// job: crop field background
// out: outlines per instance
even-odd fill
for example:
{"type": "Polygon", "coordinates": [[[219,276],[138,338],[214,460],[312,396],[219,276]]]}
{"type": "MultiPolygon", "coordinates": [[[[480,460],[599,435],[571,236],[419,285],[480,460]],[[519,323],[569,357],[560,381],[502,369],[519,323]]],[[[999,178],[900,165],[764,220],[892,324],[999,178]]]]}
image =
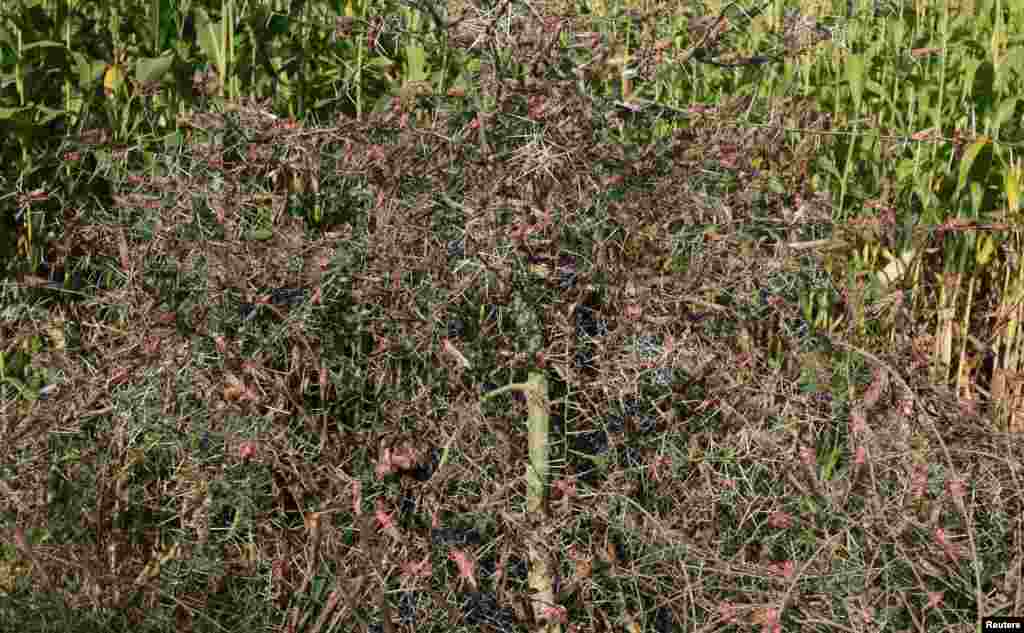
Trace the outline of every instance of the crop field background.
{"type": "Polygon", "coordinates": [[[980,631],[984,619],[1024,615],[1022,251],[1024,4],[1017,2],[720,2],[335,0],[90,2],[9,0],[0,9],[0,626],[17,631],[463,632],[980,631]]]}

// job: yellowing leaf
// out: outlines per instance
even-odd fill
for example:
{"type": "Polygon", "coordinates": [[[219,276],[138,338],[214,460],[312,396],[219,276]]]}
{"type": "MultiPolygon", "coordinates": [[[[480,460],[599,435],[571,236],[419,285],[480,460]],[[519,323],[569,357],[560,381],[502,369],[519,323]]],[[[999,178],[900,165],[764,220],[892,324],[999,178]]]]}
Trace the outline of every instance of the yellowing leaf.
{"type": "Polygon", "coordinates": [[[976,255],[976,261],[980,266],[984,266],[990,261],[995,250],[995,242],[991,235],[986,235],[981,237],[976,255]]]}
{"type": "Polygon", "coordinates": [[[66,346],[66,341],[63,326],[63,319],[57,319],[51,323],[47,329],[47,333],[52,345],[55,350],[63,350],[66,346]]]}
{"type": "Polygon", "coordinates": [[[124,72],[118,64],[111,64],[106,67],[103,77],[104,90],[106,95],[111,96],[124,84],[124,72]]]}
{"type": "Polygon", "coordinates": [[[1005,188],[1008,204],[1008,209],[1009,213],[1015,213],[1019,210],[1020,200],[1020,182],[1023,169],[1019,165],[1007,169],[1005,175],[1005,188]]]}

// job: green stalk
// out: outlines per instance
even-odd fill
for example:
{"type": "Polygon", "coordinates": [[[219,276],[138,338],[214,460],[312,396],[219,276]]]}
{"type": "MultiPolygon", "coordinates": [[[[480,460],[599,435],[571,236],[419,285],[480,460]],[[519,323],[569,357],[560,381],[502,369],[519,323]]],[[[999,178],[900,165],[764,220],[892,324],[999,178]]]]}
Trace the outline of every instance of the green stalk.
{"type": "Polygon", "coordinates": [[[487,393],[484,397],[485,401],[501,394],[511,391],[520,391],[526,396],[528,408],[528,433],[529,461],[526,468],[527,490],[527,512],[534,517],[543,512],[544,490],[549,463],[549,449],[547,440],[549,425],[549,408],[546,377],[540,372],[530,372],[528,382],[510,384],[487,393]]]}
{"type": "MultiPolygon", "coordinates": [[[[526,467],[527,493],[527,520],[539,528],[544,518],[546,480],[549,470],[549,449],[548,436],[550,420],[547,379],[542,371],[532,371],[526,383],[513,383],[487,393],[482,399],[485,401],[508,391],[520,391],[526,396],[528,411],[528,446],[529,460],[526,467]]],[[[535,618],[541,622],[544,607],[555,607],[553,573],[554,567],[546,554],[542,530],[538,529],[529,536],[528,544],[530,564],[529,579],[535,618]]],[[[545,633],[561,633],[561,624],[556,621],[547,621],[541,630],[545,633]]]]}
{"type": "Polygon", "coordinates": [[[1004,289],[1002,295],[1005,299],[1001,303],[998,313],[1002,322],[1005,318],[1005,326],[1001,326],[996,343],[997,357],[991,386],[992,398],[997,404],[1000,426],[1004,419],[1007,423],[1007,429],[1011,432],[1022,430],[1019,424],[1019,415],[1016,410],[1019,405],[1020,383],[1011,378],[1019,372],[1021,364],[1021,346],[1020,326],[1022,318],[1021,298],[1024,297],[1024,270],[1011,271],[1011,266],[1006,266],[1004,289]]]}

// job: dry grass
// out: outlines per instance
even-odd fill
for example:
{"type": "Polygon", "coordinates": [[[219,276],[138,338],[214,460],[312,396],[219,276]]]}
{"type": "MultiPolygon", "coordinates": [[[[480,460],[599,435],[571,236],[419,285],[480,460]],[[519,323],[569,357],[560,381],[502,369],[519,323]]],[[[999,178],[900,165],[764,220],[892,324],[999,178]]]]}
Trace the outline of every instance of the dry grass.
{"type": "MultiPolygon", "coordinates": [[[[1,483],[6,517],[3,618],[39,629],[370,631],[526,630],[536,624],[525,587],[525,543],[539,532],[560,572],[557,602],[574,631],[844,630],[967,631],[979,616],[1022,612],[1020,444],[928,378],[914,323],[889,340],[838,327],[826,333],[809,326],[799,301],[824,288],[849,297],[845,276],[827,273],[818,255],[786,246],[833,235],[829,194],[812,188],[809,169],[829,142],[830,114],[797,97],[778,98],[768,124],[749,128],[738,121],[750,104],[739,99],[692,109],[680,130],[657,142],[646,136],[653,122],[580,93],[572,83],[540,78],[530,87],[493,85],[494,115],[395,108],[360,121],[342,117],[316,126],[288,123],[253,102],[229,114],[205,113],[189,120],[195,140],[118,180],[110,204],[70,206],[48,258],[69,280],[59,289],[29,274],[4,287],[4,351],[37,342],[29,359],[60,385],[44,399],[4,401],[1,483]],[[531,525],[524,516],[525,402],[508,395],[482,406],[481,393],[525,376],[532,366],[546,367],[551,384],[554,475],[545,522],[531,525]]],[[[541,21],[525,14],[501,43],[542,66],[559,62],[541,21]]]]}

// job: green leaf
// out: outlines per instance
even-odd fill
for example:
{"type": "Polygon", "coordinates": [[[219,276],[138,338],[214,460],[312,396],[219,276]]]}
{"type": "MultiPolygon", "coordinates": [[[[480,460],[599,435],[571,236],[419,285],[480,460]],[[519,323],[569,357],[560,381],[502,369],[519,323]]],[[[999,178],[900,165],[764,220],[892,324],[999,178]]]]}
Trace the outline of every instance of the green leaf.
{"type": "Polygon", "coordinates": [[[364,65],[368,67],[387,69],[395,65],[395,62],[385,56],[376,56],[365,61],[364,65]]]}
{"type": "Polygon", "coordinates": [[[27,107],[15,108],[8,108],[0,107],[0,120],[5,120],[17,117],[19,114],[29,112],[32,110],[32,106],[25,106],[27,107]]]}
{"type": "Polygon", "coordinates": [[[849,83],[855,111],[859,111],[862,103],[865,80],[865,62],[863,56],[859,55],[852,55],[847,59],[846,69],[847,79],[849,83]]]}
{"type": "Polygon", "coordinates": [[[218,70],[219,76],[223,79],[227,71],[227,53],[226,30],[222,21],[213,23],[204,8],[197,7],[195,17],[197,37],[200,47],[209,60],[213,61],[218,70]]]}
{"type": "Polygon", "coordinates": [[[246,233],[246,239],[260,241],[267,241],[273,237],[273,231],[270,229],[255,229],[251,230],[246,233]]]}
{"type": "Polygon", "coordinates": [[[75,61],[75,65],[78,75],[78,82],[80,87],[86,88],[101,77],[106,68],[106,62],[102,60],[90,59],[80,53],[72,51],[72,56],[75,61]]]}
{"type": "Polygon", "coordinates": [[[825,481],[830,481],[834,472],[840,456],[841,450],[838,445],[833,447],[826,458],[825,462],[822,467],[822,479],[825,481]]]}
{"type": "Polygon", "coordinates": [[[990,145],[991,141],[988,136],[981,136],[965,150],[963,157],[960,162],[959,173],[956,194],[960,193],[966,185],[973,166],[981,151],[990,145]]]}
{"type": "Polygon", "coordinates": [[[56,109],[41,105],[37,105],[35,109],[37,113],[35,120],[36,125],[43,126],[48,124],[55,119],[67,113],[62,109],[56,109]]]}
{"type": "Polygon", "coordinates": [[[171,68],[174,60],[173,55],[168,54],[154,58],[145,58],[137,60],[135,67],[135,79],[138,81],[156,81],[162,79],[171,68]]]}
{"type": "Polygon", "coordinates": [[[12,376],[8,376],[3,380],[18,390],[23,398],[30,401],[36,401],[36,394],[29,389],[22,381],[12,376]]]}
{"type": "Polygon", "coordinates": [[[64,43],[47,40],[43,40],[24,45],[22,49],[23,53],[36,48],[64,48],[64,43]]]}
{"type": "Polygon", "coordinates": [[[423,46],[419,44],[418,39],[412,40],[421,36],[419,27],[422,21],[420,12],[414,9],[404,9],[407,19],[410,42],[416,42],[405,46],[406,65],[404,78],[406,82],[424,81],[428,79],[426,52],[423,46]]]}
{"type": "Polygon", "coordinates": [[[1004,100],[999,104],[995,123],[997,127],[1001,127],[1004,123],[1012,117],[1015,111],[1017,104],[1020,100],[1020,98],[1015,96],[1004,100]]]}
{"type": "Polygon", "coordinates": [[[902,182],[912,177],[914,172],[914,161],[910,159],[901,159],[896,166],[896,172],[897,182],[902,182]]]}
{"type": "Polygon", "coordinates": [[[269,20],[267,24],[267,30],[270,34],[275,36],[284,34],[288,32],[290,27],[290,21],[289,16],[281,14],[274,14],[269,20]]]}

